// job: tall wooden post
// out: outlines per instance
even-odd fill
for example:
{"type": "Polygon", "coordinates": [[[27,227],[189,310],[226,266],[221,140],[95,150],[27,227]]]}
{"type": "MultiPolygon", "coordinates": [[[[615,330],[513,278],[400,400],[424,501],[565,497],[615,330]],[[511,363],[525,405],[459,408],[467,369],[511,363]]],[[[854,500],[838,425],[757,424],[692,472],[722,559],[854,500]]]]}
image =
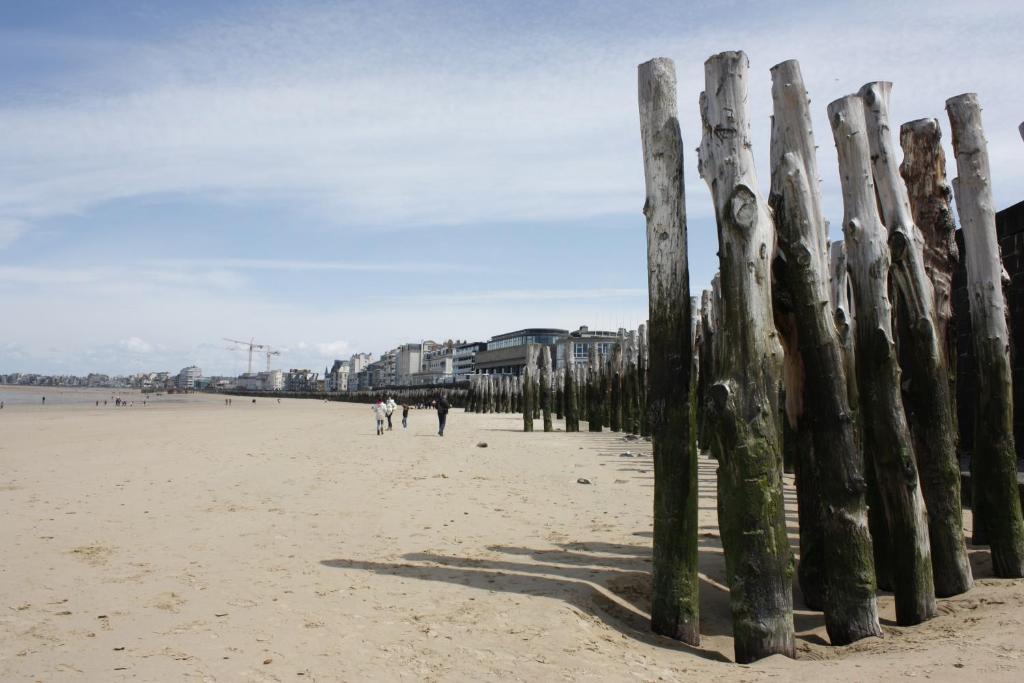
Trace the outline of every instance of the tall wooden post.
{"type": "Polygon", "coordinates": [[[643,436],[651,435],[650,426],[650,417],[648,411],[648,345],[647,324],[641,324],[638,328],[638,393],[639,415],[639,433],[643,436]]]}
{"type": "Polygon", "coordinates": [[[900,378],[891,323],[891,307],[888,295],[890,262],[886,231],[879,217],[873,180],[863,100],[857,96],[847,96],[831,103],[828,112],[837,148],[844,203],[844,233],[857,317],[856,333],[857,381],[864,427],[865,450],[871,453],[890,534],[897,620],[900,625],[917,624],[935,615],[935,601],[926,513],[900,390],[900,378]]]}
{"type": "Polygon", "coordinates": [[[949,372],[945,351],[937,333],[933,286],[925,270],[923,239],[913,219],[907,190],[897,167],[895,145],[890,129],[888,114],[891,82],[873,82],[862,87],[860,95],[864,103],[874,180],[883,222],[887,229],[891,259],[891,275],[896,295],[898,354],[903,374],[904,403],[914,442],[914,448],[927,510],[936,593],[940,596],[956,595],[967,591],[973,583],[963,532],[960,496],[960,474],[949,372]]]}
{"type": "Polygon", "coordinates": [[[699,151],[699,171],[711,190],[717,221],[723,306],[721,356],[716,359],[716,377],[710,388],[715,449],[720,459],[718,475],[719,518],[730,589],[736,658],[742,664],[775,654],[794,656],[794,633],[791,590],[792,562],[786,529],[782,482],[780,428],[777,404],[782,349],[773,325],[770,271],[776,235],[768,205],[758,194],[750,134],[747,88],[749,63],[743,52],[723,52],[705,61],[705,90],[699,99],[704,130],[699,151]]]}
{"type": "Polygon", "coordinates": [[[639,65],[639,106],[645,174],[646,198],[643,211],[646,218],[649,303],[649,387],[647,398],[654,457],[654,526],[651,623],[653,631],[695,645],[699,643],[699,582],[697,572],[697,459],[690,428],[690,308],[683,168],[683,146],[677,111],[675,64],[669,59],[659,58],[639,65]]]}
{"type": "Polygon", "coordinates": [[[978,386],[974,446],[971,459],[972,503],[975,524],[990,543],[994,572],[999,577],[1024,577],[1024,524],[1018,492],[1013,423],[1012,373],[1009,350],[1008,311],[1003,289],[1005,274],[1000,257],[991,192],[991,179],[987,145],[982,127],[981,110],[976,93],[967,93],[946,100],[946,109],[949,116],[958,175],[953,186],[964,239],[966,269],[974,350],[978,372],[978,386]]]}
{"type": "Polygon", "coordinates": [[[527,362],[523,369],[521,378],[522,386],[522,411],[524,423],[524,432],[534,432],[534,387],[532,359],[528,353],[527,362]]]}
{"type": "Polygon", "coordinates": [[[797,474],[809,495],[800,498],[802,570],[804,545],[803,525],[812,521],[803,512],[805,498],[811,498],[821,521],[815,543],[821,546],[821,563],[812,569],[823,578],[822,602],[828,634],[833,644],[847,644],[869,636],[881,636],[875,601],[875,577],[871,538],[868,531],[864,470],[856,413],[849,400],[844,350],[830,308],[829,271],[827,228],[822,212],[808,98],[798,63],[792,59],[772,67],[774,111],[771,140],[772,188],[771,201],[776,221],[781,267],[776,269],[789,300],[795,331],[800,380],[787,383],[787,400],[801,402],[801,420],[809,430],[813,447],[798,455],[797,474]]]}

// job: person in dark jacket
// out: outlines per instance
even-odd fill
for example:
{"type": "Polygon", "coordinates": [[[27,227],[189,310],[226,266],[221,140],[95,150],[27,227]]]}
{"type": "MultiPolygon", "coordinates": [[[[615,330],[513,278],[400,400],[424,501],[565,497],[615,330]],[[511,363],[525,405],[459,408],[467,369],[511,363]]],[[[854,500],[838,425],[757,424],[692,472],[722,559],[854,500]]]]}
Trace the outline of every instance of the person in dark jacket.
{"type": "Polygon", "coordinates": [[[443,437],[446,424],[446,420],[449,408],[449,404],[443,394],[439,394],[435,400],[435,405],[437,412],[439,424],[439,428],[438,435],[443,437]]]}

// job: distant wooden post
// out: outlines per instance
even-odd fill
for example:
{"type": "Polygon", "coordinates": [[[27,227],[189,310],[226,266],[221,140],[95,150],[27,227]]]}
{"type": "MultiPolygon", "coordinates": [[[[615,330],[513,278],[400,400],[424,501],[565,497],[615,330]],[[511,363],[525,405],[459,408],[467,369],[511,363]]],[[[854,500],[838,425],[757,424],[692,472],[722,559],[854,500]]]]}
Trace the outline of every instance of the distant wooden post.
{"type": "Polygon", "coordinates": [[[648,413],[648,345],[647,324],[641,324],[638,328],[638,389],[639,419],[639,432],[642,437],[651,435],[650,426],[650,417],[648,413]]]}
{"type": "Polygon", "coordinates": [[[551,369],[552,359],[549,345],[544,345],[541,350],[540,355],[540,370],[539,374],[540,394],[540,404],[543,420],[543,428],[544,432],[553,432],[552,411],[552,394],[551,369]]]}
{"type": "Polygon", "coordinates": [[[677,111],[675,66],[670,59],[659,58],[639,65],[639,104],[646,187],[645,213],[647,228],[649,311],[649,385],[647,399],[654,458],[654,524],[651,622],[653,631],[695,645],[699,643],[699,582],[697,572],[697,461],[690,430],[690,308],[683,167],[683,146],[677,111]]]}
{"type": "Polygon", "coordinates": [[[579,432],[578,405],[578,396],[575,372],[575,363],[569,358],[563,375],[564,386],[563,390],[565,405],[565,432],[579,432]]]}
{"type": "Polygon", "coordinates": [[[603,409],[600,382],[600,367],[599,356],[596,344],[592,342],[589,347],[587,381],[588,417],[588,432],[602,432],[602,415],[603,409]]]}
{"type": "Polygon", "coordinates": [[[897,312],[898,355],[903,373],[904,402],[914,441],[914,449],[927,510],[936,595],[947,596],[963,593],[974,585],[963,533],[960,496],[960,471],[946,350],[937,333],[934,290],[925,268],[923,238],[913,219],[908,193],[897,166],[895,144],[891,134],[888,114],[891,82],[873,82],[862,87],[860,95],[864,103],[874,180],[883,222],[887,229],[897,312]]]}
{"type": "Polygon", "coordinates": [[[828,112],[837,148],[844,203],[844,233],[857,317],[856,357],[866,452],[871,452],[890,534],[897,619],[900,625],[917,624],[935,615],[935,600],[926,512],[900,390],[900,374],[895,352],[888,287],[890,261],[885,228],[881,222],[876,202],[863,100],[852,95],[830,103],[828,112]]]}
{"type": "Polygon", "coordinates": [[[773,324],[770,271],[775,245],[775,232],[768,204],[759,197],[750,136],[747,87],[749,64],[744,52],[722,52],[705,61],[705,90],[699,99],[703,125],[698,167],[712,194],[718,229],[723,307],[721,355],[715,358],[716,375],[710,388],[715,449],[719,457],[718,485],[719,519],[726,560],[737,662],[746,663],[775,654],[795,656],[791,585],[792,561],[787,534],[782,484],[780,429],[777,404],[782,350],[773,324]]]}
{"type": "Polygon", "coordinates": [[[804,568],[805,524],[816,532],[811,545],[820,548],[820,563],[807,568],[814,573],[806,579],[818,593],[825,613],[827,630],[832,644],[847,644],[866,637],[881,635],[875,600],[875,577],[871,538],[868,531],[863,460],[856,413],[849,400],[844,349],[830,307],[827,226],[822,212],[808,98],[798,63],[792,59],[772,67],[774,111],[771,141],[772,197],[781,265],[776,270],[789,302],[796,339],[793,364],[800,367],[786,386],[788,402],[800,403],[800,426],[809,431],[812,448],[804,448],[797,458],[798,487],[806,490],[800,499],[801,587],[805,584],[804,568]],[[804,514],[805,503],[810,503],[812,515],[804,514]]]}
{"type": "Polygon", "coordinates": [[[978,384],[974,447],[971,460],[972,506],[975,524],[990,544],[994,571],[998,577],[1024,577],[1024,524],[1018,490],[1013,424],[1012,372],[1009,349],[1008,311],[1003,289],[1006,276],[1000,257],[992,199],[989,158],[981,121],[981,109],[976,93],[967,93],[946,100],[946,109],[949,116],[958,175],[953,186],[964,239],[966,269],[974,350],[978,371],[978,384]]]}
{"type": "Polygon", "coordinates": [[[610,389],[610,418],[609,422],[611,431],[616,432],[622,432],[623,416],[622,394],[623,360],[623,351],[621,343],[616,343],[611,359],[609,376],[611,384],[610,389]]]}
{"type": "Polygon", "coordinates": [[[533,377],[534,371],[532,365],[532,358],[528,352],[527,362],[523,369],[522,378],[521,376],[522,385],[524,432],[534,432],[534,382],[533,377]]]}

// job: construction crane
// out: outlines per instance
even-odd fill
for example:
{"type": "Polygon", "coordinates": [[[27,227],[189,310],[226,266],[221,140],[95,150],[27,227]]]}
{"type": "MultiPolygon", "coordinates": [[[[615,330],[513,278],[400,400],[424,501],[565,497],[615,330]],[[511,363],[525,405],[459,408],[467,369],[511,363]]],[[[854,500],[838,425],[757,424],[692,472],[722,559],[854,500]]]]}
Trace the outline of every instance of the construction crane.
{"type": "Polygon", "coordinates": [[[248,374],[252,375],[252,369],[253,353],[255,349],[265,353],[267,360],[267,371],[270,371],[271,356],[281,355],[280,351],[272,349],[269,345],[255,343],[252,338],[247,342],[245,341],[227,338],[222,338],[226,341],[246,347],[248,347],[248,374]]]}

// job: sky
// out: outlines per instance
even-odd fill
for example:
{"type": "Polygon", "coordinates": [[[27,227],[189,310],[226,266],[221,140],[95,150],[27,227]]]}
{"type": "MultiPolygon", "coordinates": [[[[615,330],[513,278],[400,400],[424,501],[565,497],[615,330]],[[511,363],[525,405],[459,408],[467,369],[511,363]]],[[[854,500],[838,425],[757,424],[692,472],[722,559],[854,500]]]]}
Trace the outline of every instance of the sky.
{"type": "Polygon", "coordinates": [[[1014,0],[873,2],[530,2],[331,2],[268,0],[2,0],[0,18],[0,372],[121,373],[178,369],[195,362],[209,375],[243,373],[248,357],[222,338],[253,339],[283,351],[274,367],[322,367],[356,352],[379,353],[407,341],[481,339],[523,327],[636,327],[647,315],[644,188],[637,105],[636,66],[656,56],[675,60],[685,161],[691,291],[698,296],[717,268],[713,206],[696,164],[704,60],[719,51],[741,49],[749,55],[752,132],[761,193],[767,193],[772,64],[798,58],[810,93],[826,216],[837,227],[843,217],[835,150],[825,114],[826,104],[876,79],[894,82],[890,116],[895,123],[933,116],[942,124],[951,178],[955,175],[943,102],[952,95],[977,91],[983,106],[996,209],[1024,200],[1024,145],[1016,128],[1024,117],[1024,3],[1014,0]]]}

